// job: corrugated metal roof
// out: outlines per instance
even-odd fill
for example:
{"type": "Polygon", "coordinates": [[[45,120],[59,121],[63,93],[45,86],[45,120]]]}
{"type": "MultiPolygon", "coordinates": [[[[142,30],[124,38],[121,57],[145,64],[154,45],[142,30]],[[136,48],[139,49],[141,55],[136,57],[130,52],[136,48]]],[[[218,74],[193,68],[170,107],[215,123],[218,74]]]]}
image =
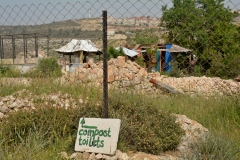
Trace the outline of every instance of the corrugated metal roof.
{"type": "Polygon", "coordinates": [[[55,51],[63,53],[68,53],[80,51],[95,52],[96,52],[100,51],[91,40],[82,40],[72,39],[71,42],[68,43],[60,48],[55,50],[55,51]]]}
{"type": "MultiPolygon", "coordinates": [[[[139,52],[134,51],[124,47],[121,48],[123,48],[123,52],[128,56],[133,57],[139,54],[137,53],[139,52]]],[[[117,47],[116,50],[120,50],[120,47],[117,47]]]]}
{"type": "Polygon", "coordinates": [[[173,44],[169,50],[167,51],[172,52],[191,52],[191,50],[177,45],[173,44]]]}

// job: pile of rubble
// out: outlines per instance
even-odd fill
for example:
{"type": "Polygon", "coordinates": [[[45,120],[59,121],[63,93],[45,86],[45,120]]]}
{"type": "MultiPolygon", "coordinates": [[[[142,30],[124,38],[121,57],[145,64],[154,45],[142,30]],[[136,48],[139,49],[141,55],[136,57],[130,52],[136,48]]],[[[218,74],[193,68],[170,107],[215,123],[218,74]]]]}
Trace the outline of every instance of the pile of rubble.
{"type": "MultiPolygon", "coordinates": [[[[108,79],[109,89],[113,88],[124,91],[131,90],[137,93],[162,93],[162,88],[154,84],[149,81],[150,78],[154,79],[160,83],[177,91],[178,92],[186,94],[195,95],[211,96],[212,95],[235,95],[240,93],[240,82],[232,80],[224,80],[219,78],[201,77],[183,77],[179,78],[164,76],[160,76],[159,72],[151,73],[147,73],[145,69],[140,66],[136,63],[129,60],[125,61],[125,57],[120,56],[116,59],[112,59],[108,61],[108,79]]],[[[91,83],[97,86],[101,86],[103,82],[103,65],[102,61],[97,63],[87,63],[83,64],[83,68],[78,68],[74,70],[75,71],[69,75],[71,76],[64,76],[64,81],[70,83],[91,83]]]]}
{"type": "MultiPolygon", "coordinates": [[[[117,59],[112,59],[108,61],[108,89],[116,89],[120,91],[132,91],[136,93],[151,94],[161,94],[165,91],[173,90],[177,92],[195,96],[196,95],[206,96],[225,95],[229,96],[236,95],[240,96],[240,76],[233,80],[226,80],[216,77],[180,77],[182,78],[169,77],[165,75],[160,75],[159,72],[149,73],[143,68],[136,63],[129,60],[126,61],[124,57],[119,56],[117,59]],[[162,85],[152,83],[149,81],[152,79],[162,85]]],[[[100,86],[102,87],[103,83],[103,63],[101,62],[96,63],[91,62],[87,63],[84,63],[82,68],[77,68],[71,73],[62,70],[63,74],[61,78],[55,80],[56,83],[60,82],[62,85],[83,84],[87,85],[100,86]]],[[[15,85],[29,85],[34,81],[29,78],[1,78],[1,85],[6,85],[10,86],[15,85]]]]}
{"type": "Polygon", "coordinates": [[[34,110],[37,104],[41,103],[42,106],[57,107],[61,107],[67,109],[71,107],[73,108],[78,106],[83,103],[87,102],[87,98],[85,101],[84,99],[80,97],[78,98],[78,102],[70,95],[59,92],[55,94],[49,94],[51,95],[44,94],[40,96],[38,95],[34,95],[27,90],[23,89],[23,90],[17,92],[12,95],[11,95],[4,97],[0,97],[0,119],[6,116],[7,116],[8,113],[15,112],[21,109],[26,110],[34,110]]]}
{"type": "MultiPolygon", "coordinates": [[[[149,82],[148,78],[148,74],[147,71],[136,63],[129,60],[125,61],[125,57],[120,56],[116,59],[112,59],[108,61],[108,88],[111,89],[118,89],[122,91],[132,90],[137,92],[135,93],[155,93],[160,91],[153,85],[153,84],[149,82]]],[[[68,77],[68,74],[65,74],[64,79],[65,83],[71,84],[76,83],[91,83],[96,86],[101,86],[103,82],[103,64],[104,63],[101,62],[97,63],[84,63],[82,68],[76,68],[68,77]]],[[[159,73],[155,73],[154,77],[159,76],[159,73]]]]}
{"type": "Polygon", "coordinates": [[[193,95],[201,95],[205,96],[224,95],[230,96],[235,95],[239,95],[240,93],[240,82],[239,82],[232,80],[224,80],[217,77],[212,78],[203,76],[204,77],[188,77],[178,78],[161,76],[160,77],[156,77],[156,80],[162,82],[160,83],[166,84],[171,87],[182,93],[193,95]]]}

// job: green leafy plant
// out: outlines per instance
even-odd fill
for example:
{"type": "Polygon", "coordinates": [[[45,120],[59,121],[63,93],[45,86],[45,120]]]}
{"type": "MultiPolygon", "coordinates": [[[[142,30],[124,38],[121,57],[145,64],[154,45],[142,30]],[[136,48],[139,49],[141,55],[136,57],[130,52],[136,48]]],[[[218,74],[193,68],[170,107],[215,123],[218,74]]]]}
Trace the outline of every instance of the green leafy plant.
{"type": "Polygon", "coordinates": [[[112,46],[111,45],[108,49],[108,59],[113,58],[117,58],[119,56],[124,56],[125,55],[122,47],[119,48],[119,50],[116,49],[112,46]]]}
{"type": "Polygon", "coordinates": [[[10,66],[6,66],[0,65],[0,77],[19,77],[21,74],[20,70],[19,70],[15,68],[10,66]]]}
{"type": "Polygon", "coordinates": [[[163,14],[161,24],[160,22],[160,27],[168,29],[168,33],[166,39],[168,42],[180,45],[186,47],[193,49],[193,53],[199,57],[197,64],[201,65],[203,74],[206,74],[210,76],[216,76],[224,78],[234,78],[239,72],[240,66],[236,64],[236,59],[239,59],[240,49],[239,45],[240,41],[239,35],[240,31],[239,26],[234,25],[232,22],[236,14],[231,12],[230,9],[225,7],[223,0],[218,1],[204,0],[193,1],[189,0],[184,1],[174,0],[172,7],[168,8],[167,5],[162,7],[163,14]]]}
{"type": "Polygon", "coordinates": [[[141,55],[140,57],[137,57],[135,61],[137,64],[144,68],[146,67],[146,65],[144,61],[144,59],[141,55]]]}
{"type": "Polygon", "coordinates": [[[216,159],[220,160],[224,160],[229,159],[233,160],[237,159],[237,156],[240,152],[240,148],[233,143],[230,142],[223,137],[221,137],[218,135],[208,135],[204,137],[203,137],[199,140],[197,144],[194,144],[194,151],[193,155],[191,155],[190,159],[195,159],[200,160],[204,159],[211,160],[216,160],[216,159]]]}
{"type": "Polygon", "coordinates": [[[24,76],[26,77],[39,78],[56,77],[60,77],[62,74],[60,65],[58,63],[56,58],[52,57],[48,58],[41,59],[40,61],[39,61],[37,66],[35,70],[31,71],[30,72],[25,74],[24,76]]]}

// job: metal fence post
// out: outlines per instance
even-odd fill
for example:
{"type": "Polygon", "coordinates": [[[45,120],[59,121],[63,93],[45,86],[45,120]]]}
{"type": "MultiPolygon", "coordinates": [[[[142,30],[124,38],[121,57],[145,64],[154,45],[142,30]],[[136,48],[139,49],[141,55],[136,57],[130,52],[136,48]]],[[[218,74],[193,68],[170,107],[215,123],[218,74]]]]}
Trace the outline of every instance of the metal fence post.
{"type": "Polygon", "coordinates": [[[0,39],[1,43],[1,53],[2,51],[1,59],[2,59],[6,58],[4,56],[4,45],[3,38],[0,39]]]}
{"type": "Polygon", "coordinates": [[[12,36],[12,45],[13,53],[12,51],[13,56],[12,54],[13,58],[13,64],[15,59],[16,58],[15,47],[15,40],[13,34],[12,36]]]}
{"type": "Polygon", "coordinates": [[[104,112],[104,118],[108,118],[108,69],[107,58],[108,60],[107,53],[107,11],[102,11],[103,17],[103,96],[104,112]]]}
{"type": "Polygon", "coordinates": [[[38,57],[38,40],[37,33],[34,33],[35,43],[35,56],[38,57]]]}
{"type": "Polygon", "coordinates": [[[25,34],[23,34],[23,43],[24,47],[23,45],[24,53],[24,63],[26,63],[26,45],[25,34]]]}
{"type": "Polygon", "coordinates": [[[2,45],[2,39],[0,35],[0,55],[1,61],[3,59],[3,55],[2,50],[3,50],[2,45]]]}
{"type": "Polygon", "coordinates": [[[47,36],[47,57],[49,57],[49,36],[47,36]]]}

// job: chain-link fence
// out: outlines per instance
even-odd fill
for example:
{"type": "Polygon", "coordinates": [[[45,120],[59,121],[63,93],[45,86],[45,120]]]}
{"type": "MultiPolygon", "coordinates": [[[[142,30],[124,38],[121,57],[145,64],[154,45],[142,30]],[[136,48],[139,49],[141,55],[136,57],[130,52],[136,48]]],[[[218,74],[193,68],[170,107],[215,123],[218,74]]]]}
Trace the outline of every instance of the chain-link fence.
{"type": "MultiPolygon", "coordinates": [[[[123,1],[97,0],[99,1],[82,1],[62,3],[36,3],[20,5],[0,5],[0,79],[1,85],[0,96],[4,97],[17,91],[30,90],[32,86],[37,94],[47,94],[58,93],[58,97],[51,95],[51,101],[56,101],[55,106],[67,107],[82,105],[82,99],[77,102],[71,102],[65,97],[60,98],[59,91],[68,93],[63,88],[74,86],[77,91],[79,86],[87,87],[94,86],[103,88],[104,117],[108,117],[108,103],[108,95],[111,94],[116,96],[110,98],[110,102],[115,101],[121,103],[123,94],[116,95],[108,91],[118,90],[124,93],[160,97],[182,94],[191,97],[223,97],[228,96],[236,98],[235,102],[239,102],[240,88],[240,4],[237,0],[213,1],[182,1],[178,0],[170,1],[161,0],[145,1],[141,0],[123,1]],[[56,89],[56,85],[62,86],[56,89]]],[[[11,111],[31,106],[39,101],[43,102],[43,99],[27,99],[21,95],[17,100],[10,99],[2,101],[1,105],[8,104],[8,109],[0,111],[4,117],[11,111]]],[[[90,96],[85,96],[86,101],[90,96]]]]}

